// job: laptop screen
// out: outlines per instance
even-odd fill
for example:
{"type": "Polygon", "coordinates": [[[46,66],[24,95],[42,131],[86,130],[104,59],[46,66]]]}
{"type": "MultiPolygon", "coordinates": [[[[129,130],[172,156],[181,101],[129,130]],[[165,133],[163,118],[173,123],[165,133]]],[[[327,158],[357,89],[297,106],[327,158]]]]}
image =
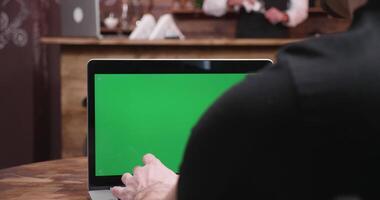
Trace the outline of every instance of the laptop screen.
{"type": "Polygon", "coordinates": [[[155,154],[167,167],[178,173],[187,142],[193,127],[205,111],[230,87],[244,79],[246,73],[194,74],[172,74],[95,74],[94,82],[95,128],[95,176],[111,176],[120,175],[126,172],[132,172],[134,167],[142,164],[141,157],[147,153],[155,154]]]}

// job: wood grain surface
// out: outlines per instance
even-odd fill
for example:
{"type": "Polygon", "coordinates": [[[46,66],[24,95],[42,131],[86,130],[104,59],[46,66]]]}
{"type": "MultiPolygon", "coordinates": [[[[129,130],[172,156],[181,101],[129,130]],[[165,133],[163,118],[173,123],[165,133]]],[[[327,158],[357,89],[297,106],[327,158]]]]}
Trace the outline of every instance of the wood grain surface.
{"type": "Polygon", "coordinates": [[[9,200],[68,200],[66,199],[75,200],[84,200],[89,198],[87,187],[87,159],[83,157],[79,158],[75,158],[37,163],[0,170],[0,199],[9,200]]]}
{"type": "Polygon", "coordinates": [[[129,40],[128,38],[120,37],[111,37],[99,39],[95,38],[89,38],[61,37],[42,37],[41,42],[45,44],[72,45],[86,45],[109,46],[162,46],[160,47],[169,46],[228,46],[274,46],[279,47],[284,45],[302,40],[303,39],[197,39],[175,40],[168,40],[170,39],[162,40],[129,40]]]}

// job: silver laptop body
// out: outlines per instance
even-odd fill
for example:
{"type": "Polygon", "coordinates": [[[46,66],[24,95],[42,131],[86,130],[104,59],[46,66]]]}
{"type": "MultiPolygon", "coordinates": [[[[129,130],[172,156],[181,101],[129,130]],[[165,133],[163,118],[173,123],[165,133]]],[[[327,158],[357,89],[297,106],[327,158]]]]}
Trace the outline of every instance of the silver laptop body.
{"type": "Polygon", "coordinates": [[[61,18],[62,36],[67,37],[95,37],[100,38],[100,27],[99,4],[99,0],[62,0],[61,3],[61,18]]]}
{"type": "MultiPolygon", "coordinates": [[[[92,200],[118,200],[112,194],[108,187],[117,184],[102,183],[98,186],[94,184],[95,180],[91,180],[94,174],[95,166],[95,151],[94,146],[95,142],[94,138],[95,134],[94,127],[95,127],[94,98],[95,98],[93,90],[94,90],[94,82],[93,78],[95,73],[95,69],[100,66],[104,67],[106,66],[108,72],[112,72],[114,70],[119,71],[115,73],[125,73],[120,70],[121,63],[124,66],[133,66],[130,62],[135,62],[139,63],[139,68],[131,68],[140,72],[138,73],[143,73],[144,65],[141,63],[145,63],[145,68],[149,67],[148,62],[155,62],[155,69],[164,69],[169,66],[166,62],[187,62],[191,63],[192,61],[197,62],[201,62],[199,66],[196,64],[193,65],[194,69],[207,72],[211,70],[209,62],[207,59],[192,59],[183,60],[179,59],[169,60],[159,60],[161,59],[153,60],[148,59],[146,60],[141,59],[132,60],[134,59],[124,60],[111,59],[107,60],[99,60],[95,59],[90,61],[87,68],[88,70],[88,127],[88,138],[87,145],[88,143],[87,149],[89,161],[88,163],[89,171],[88,175],[89,191],[92,200]]],[[[244,62],[246,61],[262,63],[257,65],[263,67],[272,62],[271,60],[239,59],[230,59],[232,60],[224,59],[219,59],[219,61],[233,61],[237,62],[239,61],[244,62]]],[[[185,73],[180,71],[184,69],[178,64],[178,73],[185,73]]],[[[151,73],[155,73],[159,74],[163,72],[148,72],[151,73]]],[[[218,59],[212,60],[213,61],[218,61],[218,59]]],[[[152,69],[146,69],[148,71],[152,69]]]]}
{"type": "Polygon", "coordinates": [[[117,198],[113,196],[110,190],[90,190],[89,193],[92,200],[118,200],[117,198]]]}

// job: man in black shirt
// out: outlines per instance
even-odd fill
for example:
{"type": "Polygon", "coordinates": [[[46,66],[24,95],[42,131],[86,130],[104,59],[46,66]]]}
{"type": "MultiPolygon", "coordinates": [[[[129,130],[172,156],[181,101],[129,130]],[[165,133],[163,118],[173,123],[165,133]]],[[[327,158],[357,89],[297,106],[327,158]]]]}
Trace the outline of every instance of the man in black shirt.
{"type": "MultiPolygon", "coordinates": [[[[241,8],[239,12],[239,18],[237,22],[236,33],[236,38],[284,38],[288,37],[288,31],[287,27],[282,24],[284,23],[271,23],[266,17],[267,15],[265,14],[253,12],[248,13],[244,8],[241,8]]],[[[289,16],[287,16],[285,10],[288,9],[289,0],[264,0],[263,3],[268,10],[273,9],[287,17],[287,21],[289,21],[289,16]]],[[[297,0],[295,1],[301,1],[297,0]]]]}
{"type": "Polygon", "coordinates": [[[233,8],[239,12],[236,29],[236,38],[284,38],[288,37],[288,27],[295,27],[304,21],[308,16],[308,0],[203,0],[203,10],[206,14],[218,17],[220,17],[227,13],[229,8],[233,8]]]}
{"type": "Polygon", "coordinates": [[[279,199],[283,200],[292,199],[333,200],[346,199],[355,200],[380,199],[380,19],[380,1],[370,0],[365,7],[356,12],[352,25],[348,32],[326,36],[290,45],[281,50],[278,56],[278,62],[255,75],[249,76],[242,82],[231,89],[213,105],[201,119],[194,129],[185,153],[177,186],[177,175],[168,173],[168,169],[151,154],[144,157],[145,166],[136,168],[134,175],[126,174],[123,178],[126,188],[116,187],[111,190],[115,195],[123,199],[243,199],[279,199]]]}

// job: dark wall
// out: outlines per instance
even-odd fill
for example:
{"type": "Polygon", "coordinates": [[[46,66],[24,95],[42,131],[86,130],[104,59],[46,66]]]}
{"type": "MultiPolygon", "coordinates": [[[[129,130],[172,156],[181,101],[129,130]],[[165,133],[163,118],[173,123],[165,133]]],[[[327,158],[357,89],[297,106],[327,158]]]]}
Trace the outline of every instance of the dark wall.
{"type": "Polygon", "coordinates": [[[58,33],[59,22],[57,1],[52,0],[0,0],[0,168],[60,157],[60,138],[59,83],[59,47],[49,47],[39,43],[40,36],[58,33]]]}

